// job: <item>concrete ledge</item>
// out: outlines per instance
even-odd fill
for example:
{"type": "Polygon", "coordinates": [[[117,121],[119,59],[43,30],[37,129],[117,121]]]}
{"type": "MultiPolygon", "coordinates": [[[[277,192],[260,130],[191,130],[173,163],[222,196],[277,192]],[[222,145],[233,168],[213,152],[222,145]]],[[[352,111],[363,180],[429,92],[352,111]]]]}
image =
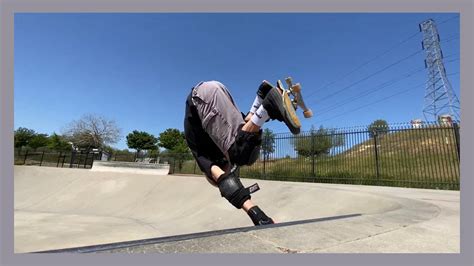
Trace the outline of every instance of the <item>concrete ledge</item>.
{"type": "Polygon", "coordinates": [[[137,174],[167,175],[169,172],[169,164],[155,164],[135,162],[117,162],[113,161],[109,162],[103,161],[94,161],[92,166],[91,171],[106,172],[130,173],[137,174]]]}

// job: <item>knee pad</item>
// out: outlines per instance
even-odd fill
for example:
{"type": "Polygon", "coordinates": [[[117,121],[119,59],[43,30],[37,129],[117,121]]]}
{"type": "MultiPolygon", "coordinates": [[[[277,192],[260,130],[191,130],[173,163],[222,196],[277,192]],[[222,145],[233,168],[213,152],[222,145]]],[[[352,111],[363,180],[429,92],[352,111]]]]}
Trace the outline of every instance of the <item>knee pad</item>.
{"type": "Polygon", "coordinates": [[[232,145],[229,150],[229,155],[231,162],[240,166],[245,165],[252,165],[259,157],[262,140],[262,129],[258,132],[250,132],[242,131],[241,127],[240,127],[235,141],[232,145]]]}
{"type": "Polygon", "coordinates": [[[245,201],[251,198],[250,194],[259,190],[258,184],[256,183],[248,188],[244,188],[243,184],[241,183],[240,178],[236,176],[234,172],[224,174],[218,179],[217,184],[220,191],[222,197],[226,198],[232,205],[238,209],[240,209],[245,201]]]}

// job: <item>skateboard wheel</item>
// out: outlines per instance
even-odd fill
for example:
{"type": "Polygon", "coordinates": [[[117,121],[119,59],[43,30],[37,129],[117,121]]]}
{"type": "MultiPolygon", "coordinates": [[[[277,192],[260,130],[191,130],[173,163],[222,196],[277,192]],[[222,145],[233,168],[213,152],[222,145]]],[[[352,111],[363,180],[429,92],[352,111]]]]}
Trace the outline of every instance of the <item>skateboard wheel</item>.
{"type": "Polygon", "coordinates": [[[294,85],[293,86],[292,88],[293,92],[298,93],[300,93],[301,89],[301,85],[298,83],[294,85]]]}
{"type": "Polygon", "coordinates": [[[304,110],[303,114],[305,118],[309,118],[313,116],[313,114],[312,110],[309,109],[305,111],[304,110]]]}

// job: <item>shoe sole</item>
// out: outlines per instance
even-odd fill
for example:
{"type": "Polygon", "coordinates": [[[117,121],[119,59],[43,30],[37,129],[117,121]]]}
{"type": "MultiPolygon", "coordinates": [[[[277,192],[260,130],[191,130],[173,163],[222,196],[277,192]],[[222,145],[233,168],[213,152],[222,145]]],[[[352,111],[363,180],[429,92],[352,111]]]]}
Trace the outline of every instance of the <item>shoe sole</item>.
{"type": "Polygon", "coordinates": [[[281,101],[282,103],[283,108],[284,122],[293,134],[299,134],[301,126],[301,124],[297,115],[291,102],[291,100],[287,93],[277,88],[273,88],[266,97],[270,96],[275,102],[281,101]]]}

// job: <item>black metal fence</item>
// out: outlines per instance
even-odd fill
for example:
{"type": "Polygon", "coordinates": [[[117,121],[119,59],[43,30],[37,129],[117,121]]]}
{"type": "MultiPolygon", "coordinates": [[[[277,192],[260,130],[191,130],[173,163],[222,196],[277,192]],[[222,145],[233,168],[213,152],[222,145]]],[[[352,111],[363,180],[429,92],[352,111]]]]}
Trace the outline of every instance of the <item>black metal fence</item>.
{"type": "MultiPolygon", "coordinates": [[[[460,128],[458,123],[429,123],[421,125],[401,124],[377,128],[362,127],[346,129],[321,129],[308,132],[303,132],[295,136],[291,134],[282,134],[264,135],[263,143],[259,160],[251,166],[242,167],[240,171],[241,177],[274,180],[373,185],[458,190],[460,182],[460,128]]],[[[199,174],[200,170],[192,159],[181,162],[180,167],[175,167],[175,173],[199,174]]]]}
{"type": "Polygon", "coordinates": [[[15,165],[25,165],[48,166],[54,167],[81,168],[90,169],[92,166],[94,160],[100,160],[102,155],[100,152],[80,151],[68,151],[64,152],[52,151],[37,151],[25,149],[15,149],[14,160],[15,165]]]}
{"type": "MultiPolygon", "coordinates": [[[[241,177],[274,180],[391,186],[459,190],[460,182],[460,127],[458,123],[426,123],[421,125],[401,124],[375,128],[363,127],[335,129],[319,129],[294,135],[290,134],[264,134],[260,157],[253,165],[241,167],[240,172],[241,177]]],[[[21,150],[15,150],[15,164],[78,168],[91,168],[94,160],[100,160],[102,155],[96,152],[60,152],[21,150]]],[[[140,161],[152,163],[170,163],[170,174],[203,174],[190,154],[163,153],[155,156],[143,155],[128,152],[112,154],[108,159],[114,161],[140,161]]]]}

